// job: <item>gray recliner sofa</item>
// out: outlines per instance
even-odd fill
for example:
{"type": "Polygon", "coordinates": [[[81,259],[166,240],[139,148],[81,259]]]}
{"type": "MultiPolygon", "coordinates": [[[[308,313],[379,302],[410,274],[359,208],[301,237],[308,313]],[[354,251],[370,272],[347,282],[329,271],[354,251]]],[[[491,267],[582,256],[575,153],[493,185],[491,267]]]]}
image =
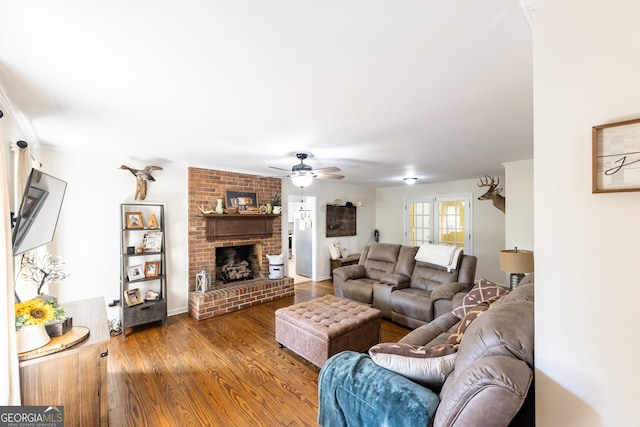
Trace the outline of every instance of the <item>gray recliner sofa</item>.
{"type": "MultiPolygon", "coordinates": [[[[376,364],[366,353],[342,352],[330,358],[321,370],[319,377],[319,424],[328,427],[352,427],[378,425],[444,427],[459,426],[490,427],[531,427],[535,425],[533,380],[534,372],[534,294],[533,275],[528,275],[520,285],[470,323],[460,342],[454,361],[454,368],[441,385],[435,387],[422,384],[376,364]]],[[[410,332],[398,342],[414,346],[433,347],[443,345],[463,321],[449,312],[435,320],[410,332]]],[[[464,294],[457,294],[455,306],[463,300],[464,294]]]]}
{"type": "Polygon", "coordinates": [[[477,257],[463,254],[459,257],[457,267],[449,271],[444,267],[415,260],[419,247],[385,243],[376,243],[364,248],[358,264],[336,268],[333,273],[334,295],[367,304],[382,311],[383,317],[410,328],[415,328],[424,324],[451,310],[451,301],[456,293],[468,291],[473,286],[477,263],[477,257]]]}

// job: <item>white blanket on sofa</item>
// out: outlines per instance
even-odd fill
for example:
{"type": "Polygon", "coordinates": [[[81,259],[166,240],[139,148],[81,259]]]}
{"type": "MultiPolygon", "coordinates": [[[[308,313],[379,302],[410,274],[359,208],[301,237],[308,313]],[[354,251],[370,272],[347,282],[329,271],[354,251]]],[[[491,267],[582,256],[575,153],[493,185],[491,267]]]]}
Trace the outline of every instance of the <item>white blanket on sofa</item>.
{"type": "Polygon", "coordinates": [[[447,268],[449,272],[457,266],[459,256],[462,252],[462,249],[456,246],[442,245],[425,244],[420,246],[415,257],[416,261],[426,262],[447,268]]]}

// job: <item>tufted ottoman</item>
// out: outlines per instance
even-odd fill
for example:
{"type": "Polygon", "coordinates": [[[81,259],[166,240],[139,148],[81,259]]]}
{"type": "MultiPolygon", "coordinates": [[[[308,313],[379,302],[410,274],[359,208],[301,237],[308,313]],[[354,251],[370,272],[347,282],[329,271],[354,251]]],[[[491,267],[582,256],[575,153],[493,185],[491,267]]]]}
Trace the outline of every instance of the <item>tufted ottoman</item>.
{"type": "Polygon", "coordinates": [[[381,311],[363,304],[339,298],[332,295],[325,296],[276,310],[275,315],[275,339],[281,346],[285,346],[320,368],[328,358],[342,351],[349,350],[362,352],[380,341],[381,311]]]}

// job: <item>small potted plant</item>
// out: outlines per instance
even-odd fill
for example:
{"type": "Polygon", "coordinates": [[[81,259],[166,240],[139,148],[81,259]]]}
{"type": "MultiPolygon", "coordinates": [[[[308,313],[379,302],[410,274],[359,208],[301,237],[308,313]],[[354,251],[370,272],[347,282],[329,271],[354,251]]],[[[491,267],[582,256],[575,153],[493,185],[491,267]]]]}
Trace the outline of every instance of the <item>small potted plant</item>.
{"type": "MultiPolygon", "coordinates": [[[[28,302],[40,301],[46,310],[46,314],[53,310],[54,314],[53,317],[47,315],[44,325],[49,336],[61,336],[72,328],[72,317],[65,317],[65,312],[54,296],[44,294],[43,287],[57,281],[63,280],[69,275],[63,271],[64,262],[58,257],[53,257],[49,252],[41,256],[34,252],[30,252],[23,255],[21,263],[21,271],[23,280],[30,282],[36,285],[36,297],[28,302]]],[[[16,327],[20,325],[19,317],[16,317],[16,327]]],[[[28,319],[34,319],[27,316],[28,319]]],[[[26,313],[23,309],[23,314],[26,313]]]]}
{"type": "Polygon", "coordinates": [[[273,213],[276,214],[280,214],[281,212],[281,205],[280,194],[278,193],[273,193],[272,195],[272,199],[273,213]]]}

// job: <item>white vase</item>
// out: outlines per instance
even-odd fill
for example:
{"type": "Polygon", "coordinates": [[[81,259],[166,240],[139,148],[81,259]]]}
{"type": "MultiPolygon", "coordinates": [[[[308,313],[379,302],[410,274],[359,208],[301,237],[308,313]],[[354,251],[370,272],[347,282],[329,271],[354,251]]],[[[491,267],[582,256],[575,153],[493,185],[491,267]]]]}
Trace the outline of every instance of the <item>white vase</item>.
{"type": "Polygon", "coordinates": [[[224,212],[222,204],[222,199],[217,199],[217,204],[215,209],[218,214],[222,214],[224,212]]]}
{"type": "Polygon", "coordinates": [[[47,333],[45,327],[36,325],[26,325],[16,332],[16,340],[18,353],[21,353],[30,351],[46,345],[51,339],[47,333]]]}
{"type": "Polygon", "coordinates": [[[282,207],[280,206],[274,206],[273,209],[273,214],[280,214],[282,209],[282,207]]]}

